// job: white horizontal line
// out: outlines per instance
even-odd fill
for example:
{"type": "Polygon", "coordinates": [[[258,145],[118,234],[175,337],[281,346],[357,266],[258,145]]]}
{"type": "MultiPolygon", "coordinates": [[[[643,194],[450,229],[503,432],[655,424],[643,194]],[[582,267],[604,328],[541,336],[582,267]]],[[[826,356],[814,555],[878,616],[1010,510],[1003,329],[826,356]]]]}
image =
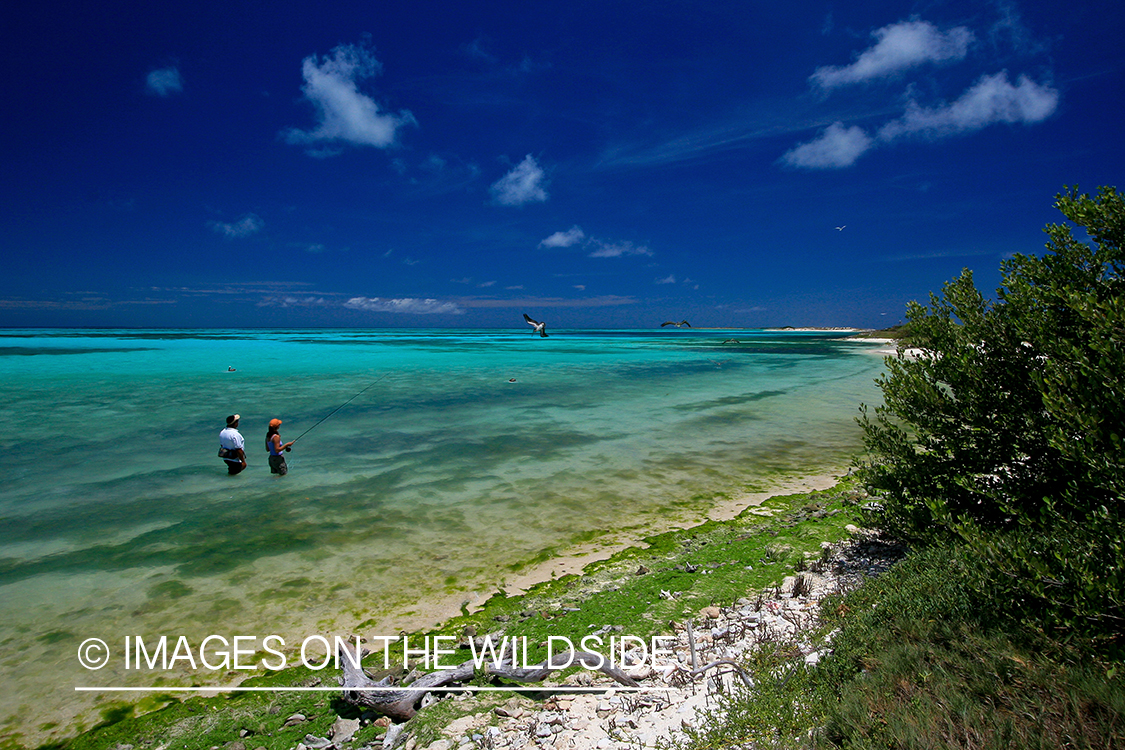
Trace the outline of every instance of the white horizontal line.
{"type": "Polygon", "coordinates": [[[630,687],[622,686],[590,687],[546,686],[532,687],[510,687],[482,686],[452,687],[448,686],[426,687],[397,686],[356,688],[330,687],[224,687],[220,686],[164,687],[136,687],[114,686],[101,687],[85,686],[76,686],[74,691],[83,692],[339,692],[343,691],[354,692],[484,692],[495,691],[528,692],[594,692],[612,690],[619,692],[657,692],[677,690],[671,687],[630,687]]]}

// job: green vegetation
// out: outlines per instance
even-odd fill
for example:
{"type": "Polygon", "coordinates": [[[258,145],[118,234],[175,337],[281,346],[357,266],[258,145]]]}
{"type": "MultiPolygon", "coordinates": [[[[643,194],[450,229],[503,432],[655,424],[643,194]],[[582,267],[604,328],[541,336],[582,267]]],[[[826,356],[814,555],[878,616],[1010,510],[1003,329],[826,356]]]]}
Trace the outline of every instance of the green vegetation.
{"type": "Polygon", "coordinates": [[[885,536],[911,542],[915,551],[887,574],[822,607],[825,620],[820,638],[832,634],[832,655],[808,671],[776,646],[759,655],[760,689],[729,696],[722,710],[693,733],[693,747],[992,748],[1109,748],[1125,746],[1125,527],[1122,516],[1125,493],[1125,307],[1122,242],[1125,237],[1125,200],[1109,187],[1092,197],[1071,191],[1057,197],[1056,206],[1073,225],[1048,225],[1048,253],[1040,257],[1018,255],[1002,264],[1003,284],[993,302],[978,293],[968,270],[931,298],[929,308],[913,302],[908,309],[908,344],[921,350],[920,356],[888,358],[888,371],[880,382],[885,404],[860,418],[868,451],[860,475],[878,501],[864,519],[885,536]],[[1092,243],[1075,238],[1077,227],[1092,243]]]}
{"type": "Polygon", "coordinates": [[[919,550],[881,576],[850,593],[821,603],[825,619],[819,637],[833,631],[831,656],[812,669],[793,659],[792,643],[766,644],[749,662],[755,675],[770,675],[754,689],[732,693],[700,728],[689,733],[694,750],[736,747],[805,748],[993,748],[1105,748],[1125,747],[1125,685],[1114,664],[1092,657],[1088,651],[1013,625],[1006,603],[987,590],[993,574],[969,548],[946,545],[932,545],[919,550]]]}
{"type": "MultiPolygon", "coordinates": [[[[336,692],[245,692],[213,697],[191,697],[180,701],[173,692],[159,697],[169,705],[152,713],[137,716],[132,705],[116,704],[103,712],[103,724],[71,740],[48,747],[65,748],[72,750],[100,750],[124,744],[140,747],[212,748],[238,740],[248,747],[264,747],[268,750],[290,750],[303,740],[306,734],[325,736],[337,717],[354,718],[360,716],[357,709],[341,700],[336,692]],[[298,713],[304,720],[291,719],[298,713]]],[[[324,677],[303,667],[296,667],[278,673],[245,681],[242,686],[281,686],[312,687],[320,685],[324,677]]],[[[370,725],[362,728],[356,736],[357,747],[383,733],[383,727],[370,725]]]]}
{"type": "Polygon", "coordinates": [[[1125,496],[1125,304],[1122,245],[1125,236],[1125,201],[1112,189],[1104,187],[1095,198],[1072,191],[1058,197],[1056,207],[1091,238],[1093,245],[1077,241],[1069,225],[1048,225],[1048,253],[1041,257],[1018,255],[1002,264],[1003,282],[995,302],[987,302],[973,285],[968,270],[932,298],[929,310],[913,302],[908,309],[913,345],[924,350],[920,357],[891,359],[881,385],[885,401],[871,419],[865,412],[862,422],[871,459],[865,465],[866,482],[883,496],[883,510],[871,520],[881,529],[921,543],[953,539],[969,546],[1007,579],[1005,598],[1020,602],[1028,626],[1052,620],[1070,636],[1096,640],[1099,648],[1119,652],[1125,630],[1125,530],[1122,501],[1125,496]]]}
{"type": "Polygon", "coordinates": [[[816,678],[834,694],[826,701],[820,745],[853,748],[880,747],[1009,748],[1120,747],[1125,740],[1125,686],[1107,670],[1107,665],[1080,649],[1063,646],[1057,640],[1013,627],[1008,602],[985,590],[994,574],[969,549],[940,545],[928,547],[854,593],[829,623],[841,627],[834,656],[816,678]]]}

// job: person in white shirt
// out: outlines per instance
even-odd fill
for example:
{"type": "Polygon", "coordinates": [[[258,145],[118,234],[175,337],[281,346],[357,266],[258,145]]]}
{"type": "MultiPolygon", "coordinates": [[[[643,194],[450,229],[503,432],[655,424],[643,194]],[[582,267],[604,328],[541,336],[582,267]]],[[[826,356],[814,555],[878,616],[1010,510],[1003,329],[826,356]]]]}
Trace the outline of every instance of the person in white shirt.
{"type": "Polygon", "coordinates": [[[247,468],[247,464],[243,437],[238,430],[240,415],[236,414],[227,417],[226,422],[228,426],[219,433],[220,445],[219,456],[226,462],[229,475],[235,475],[247,468]]]}

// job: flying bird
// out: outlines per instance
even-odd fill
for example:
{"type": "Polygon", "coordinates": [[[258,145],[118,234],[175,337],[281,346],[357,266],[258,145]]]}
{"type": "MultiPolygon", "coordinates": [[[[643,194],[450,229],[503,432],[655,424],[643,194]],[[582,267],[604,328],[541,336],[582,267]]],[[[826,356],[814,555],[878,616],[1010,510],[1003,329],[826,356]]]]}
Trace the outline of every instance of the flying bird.
{"type": "Polygon", "coordinates": [[[834,228],[838,231],[842,231],[846,226],[847,225],[842,225],[834,228]]]}
{"type": "Polygon", "coordinates": [[[690,322],[683,320],[679,323],[672,321],[667,321],[661,324],[661,327],[665,327],[669,325],[672,325],[678,328],[685,326],[691,328],[690,322]]]}
{"type": "Polygon", "coordinates": [[[534,328],[533,333],[538,333],[542,337],[548,337],[548,335],[545,331],[545,323],[543,322],[536,321],[525,313],[523,315],[526,322],[534,328]]]}

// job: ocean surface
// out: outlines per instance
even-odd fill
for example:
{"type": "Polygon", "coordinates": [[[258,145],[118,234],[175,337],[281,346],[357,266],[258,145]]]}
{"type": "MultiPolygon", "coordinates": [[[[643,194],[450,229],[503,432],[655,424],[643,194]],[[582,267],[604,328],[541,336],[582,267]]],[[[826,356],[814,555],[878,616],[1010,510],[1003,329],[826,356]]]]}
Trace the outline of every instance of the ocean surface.
{"type": "Polygon", "coordinates": [[[155,684],[152,676],[123,672],[119,656],[95,673],[81,668],[75,655],[82,640],[97,636],[119,650],[126,635],[268,635],[345,634],[359,628],[390,635],[429,616],[423,602],[446,598],[483,601],[526,564],[563,551],[578,538],[639,538],[646,529],[696,522],[720,499],[768,489],[782,478],[844,470],[859,447],[858,406],[880,401],[874,380],[884,369],[874,343],[845,340],[840,332],[693,330],[553,330],[545,340],[525,330],[7,330],[0,331],[0,679],[0,713],[8,732],[67,732],[97,701],[114,697],[72,692],[76,685],[155,684]],[[250,467],[230,478],[217,454],[219,433],[231,413],[240,413],[250,467]],[[264,444],[267,422],[280,417],[284,441],[301,436],[288,458],[289,476],[270,475],[264,444]]]}

